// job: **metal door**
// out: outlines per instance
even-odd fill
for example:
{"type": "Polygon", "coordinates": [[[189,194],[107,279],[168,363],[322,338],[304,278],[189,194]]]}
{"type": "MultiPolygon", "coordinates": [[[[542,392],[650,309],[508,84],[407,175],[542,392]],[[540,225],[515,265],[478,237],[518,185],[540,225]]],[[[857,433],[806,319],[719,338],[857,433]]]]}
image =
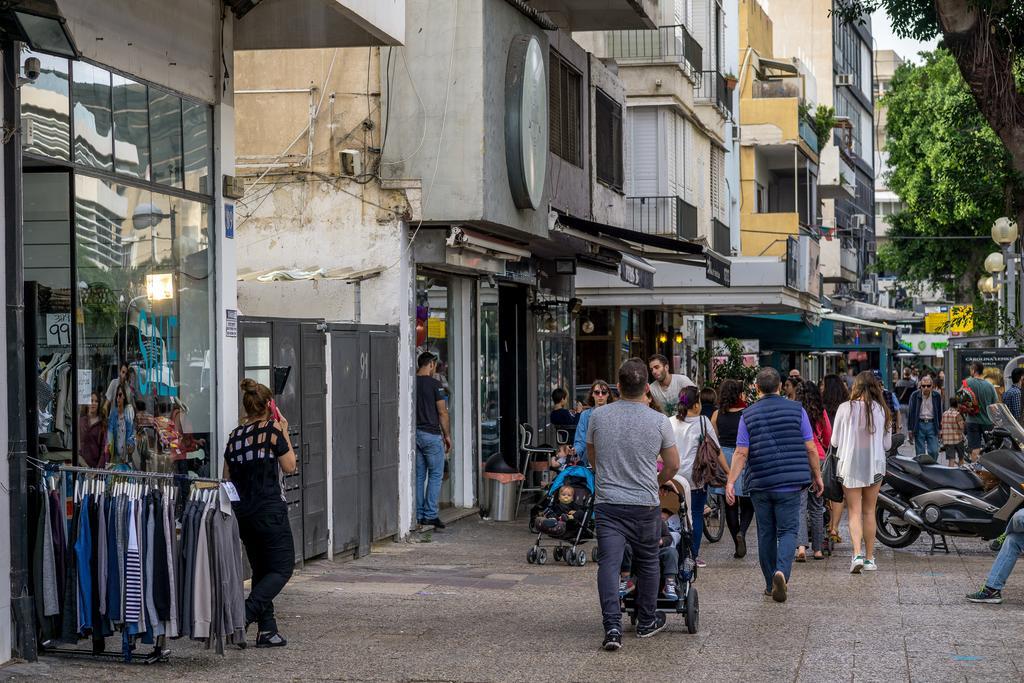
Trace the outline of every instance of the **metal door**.
{"type": "Polygon", "coordinates": [[[368,538],[360,533],[361,511],[361,462],[368,460],[369,455],[366,440],[368,432],[367,416],[368,410],[368,370],[360,344],[362,335],[356,330],[337,330],[331,330],[332,399],[332,452],[333,468],[332,478],[333,514],[333,550],[337,553],[355,548],[359,555],[362,548],[368,545],[368,538]]]}
{"type": "Polygon", "coordinates": [[[371,331],[369,335],[370,357],[370,388],[371,394],[370,415],[372,476],[371,484],[372,508],[372,531],[374,541],[398,532],[398,471],[399,453],[397,436],[399,432],[398,415],[398,336],[392,331],[371,331]]]}
{"type": "MultiPolygon", "coordinates": [[[[272,324],[273,352],[274,365],[292,368],[283,392],[274,399],[289,423],[289,435],[299,463],[303,463],[302,407],[300,383],[301,379],[301,335],[299,322],[275,320],[272,324]]],[[[290,523],[292,529],[296,563],[304,561],[303,494],[302,478],[304,469],[301,465],[295,474],[285,476],[283,482],[290,523]]]]}
{"type": "Polygon", "coordinates": [[[326,553],[328,548],[326,432],[326,359],[325,355],[326,337],[320,326],[315,323],[302,323],[300,327],[301,337],[301,365],[291,371],[299,375],[299,389],[301,397],[301,457],[303,548],[304,558],[311,558],[326,553]]]}

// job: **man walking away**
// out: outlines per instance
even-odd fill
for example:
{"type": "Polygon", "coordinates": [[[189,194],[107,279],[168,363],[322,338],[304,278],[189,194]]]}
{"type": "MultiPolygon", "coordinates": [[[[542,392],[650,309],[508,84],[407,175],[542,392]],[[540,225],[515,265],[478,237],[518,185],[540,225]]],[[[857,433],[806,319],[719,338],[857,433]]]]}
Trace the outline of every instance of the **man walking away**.
{"type": "Polygon", "coordinates": [[[727,502],[731,505],[735,503],[735,484],[745,466],[750,465],[743,486],[751,497],[757,522],[759,560],[765,583],[765,595],[770,595],[777,602],[786,602],[790,574],[796,549],[800,501],[806,487],[811,484],[816,495],[822,495],[824,488],[820,470],[818,452],[809,418],[801,404],[779,396],[781,377],[774,368],[764,368],[758,374],[755,381],[760,399],[745,410],[739,424],[736,447],[726,489],[727,502]]]}
{"type": "Polygon", "coordinates": [[[911,378],[911,368],[904,367],[901,379],[896,382],[894,386],[894,392],[899,402],[900,407],[901,421],[903,425],[909,425],[908,418],[910,397],[916,389],[916,384],[911,378]]]}
{"type": "Polygon", "coordinates": [[[679,374],[672,374],[668,359],[664,355],[656,354],[647,359],[654,382],[649,386],[652,397],[665,414],[670,417],[676,415],[680,392],[685,388],[696,384],[685,375],[679,374]]]}
{"type": "Polygon", "coordinates": [[[971,363],[971,377],[966,380],[968,388],[973,392],[978,408],[977,414],[966,414],[966,434],[972,462],[977,462],[982,450],[985,432],[991,429],[993,423],[988,414],[988,407],[992,404],[998,402],[994,387],[982,377],[986,367],[980,362],[976,361],[971,363]]]}
{"type": "Polygon", "coordinates": [[[1003,401],[1009,408],[1015,419],[1020,422],[1022,418],[1022,389],[1024,389],[1024,367],[1018,367],[1013,370],[1011,374],[1011,387],[1003,394],[1003,401]]]}
{"type": "Polygon", "coordinates": [[[598,585],[605,635],[602,647],[607,650],[618,650],[621,646],[622,629],[619,596],[619,574],[625,548],[630,547],[633,572],[637,575],[637,637],[650,637],[665,627],[665,614],[655,610],[660,581],[659,548],[662,521],[660,511],[659,487],[672,479],[679,467],[679,456],[669,418],[650,409],[644,401],[647,388],[647,368],[640,358],[632,358],[623,363],[618,372],[619,401],[594,409],[589,421],[586,443],[587,457],[596,474],[595,516],[599,555],[598,585]],[[661,473],[657,469],[659,453],[663,463],[661,473]]]}
{"type": "Polygon", "coordinates": [[[432,526],[437,529],[444,529],[445,525],[439,520],[438,500],[443,477],[445,455],[451,448],[449,421],[445,390],[441,382],[434,377],[437,365],[437,358],[432,352],[424,352],[419,355],[417,362],[418,367],[416,379],[416,415],[417,419],[416,436],[416,487],[417,519],[420,526],[432,526]]]}
{"type": "Polygon", "coordinates": [[[939,461],[938,427],[942,412],[942,402],[938,392],[934,391],[934,381],[931,375],[925,375],[920,381],[918,389],[911,394],[908,415],[908,436],[915,445],[916,456],[919,461],[925,463],[935,463],[939,461]]]}

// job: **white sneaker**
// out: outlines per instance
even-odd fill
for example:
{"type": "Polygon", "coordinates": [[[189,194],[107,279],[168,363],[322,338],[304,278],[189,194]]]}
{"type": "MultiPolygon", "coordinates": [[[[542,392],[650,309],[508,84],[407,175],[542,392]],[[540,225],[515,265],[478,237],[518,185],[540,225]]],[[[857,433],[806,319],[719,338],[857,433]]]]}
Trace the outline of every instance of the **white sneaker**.
{"type": "Polygon", "coordinates": [[[863,556],[857,555],[852,558],[850,570],[850,574],[859,574],[865,567],[865,560],[863,556]]]}
{"type": "Polygon", "coordinates": [[[863,571],[877,571],[878,568],[874,560],[869,559],[865,559],[863,566],[863,571]]]}

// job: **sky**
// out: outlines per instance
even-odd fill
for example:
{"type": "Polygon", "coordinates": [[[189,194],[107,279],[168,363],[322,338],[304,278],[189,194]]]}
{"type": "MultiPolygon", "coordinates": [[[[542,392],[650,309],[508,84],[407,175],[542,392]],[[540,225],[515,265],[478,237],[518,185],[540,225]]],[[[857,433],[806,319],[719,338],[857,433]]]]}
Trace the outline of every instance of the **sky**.
{"type": "Polygon", "coordinates": [[[888,15],[882,10],[876,10],[872,15],[872,34],[875,40],[875,50],[891,49],[904,59],[917,63],[921,61],[917,54],[920,50],[929,50],[934,49],[937,39],[925,43],[917,40],[897,37],[893,32],[888,15]]]}

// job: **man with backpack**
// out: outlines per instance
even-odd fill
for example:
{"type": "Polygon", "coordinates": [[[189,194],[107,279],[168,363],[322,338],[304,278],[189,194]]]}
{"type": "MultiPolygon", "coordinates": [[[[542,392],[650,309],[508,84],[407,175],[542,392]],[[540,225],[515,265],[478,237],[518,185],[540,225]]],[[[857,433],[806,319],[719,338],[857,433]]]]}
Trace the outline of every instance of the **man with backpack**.
{"type": "Polygon", "coordinates": [[[991,404],[999,402],[994,387],[986,380],[981,377],[986,367],[980,362],[976,361],[970,364],[971,377],[965,380],[957,393],[960,411],[965,415],[966,423],[966,433],[971,461],[976,463],[981,453],[984,442],[985,433],[992,429],[993,424],[987,410],[991,404]]]}

